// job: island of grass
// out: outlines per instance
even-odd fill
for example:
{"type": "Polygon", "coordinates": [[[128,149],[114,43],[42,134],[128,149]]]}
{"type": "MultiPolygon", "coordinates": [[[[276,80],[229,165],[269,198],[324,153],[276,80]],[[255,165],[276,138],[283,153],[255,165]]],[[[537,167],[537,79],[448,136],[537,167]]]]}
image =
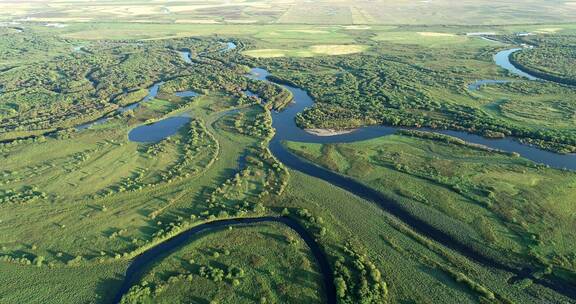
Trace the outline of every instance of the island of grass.
{"type": "Polygon", "coordinates": [[[395,201],[411,213],[483,253],[507,264],[529,266],[535,274],[555,276],[572,283],[576,277],[568,275],[576,270],[572,242],[576,235],[569,227],[573,225],[572,215],[575,211],[576,174],[537,165],[519,157],[470,145],[451,137],[424,132],[404,131],[399,134],[366,141],[347,144],[317,144],[286,142],[287,147],[302,158],[359,181],[395,201]]]}
{"type": "MultiPolygon", "coordinates": [[[[574,32],[574,25],[539,25],[486,27],[434,26],[203,25],[120,23],[76,23],[54,29],[34,22],[16,28],[0,27],[0,83],[0,138],[8,141],[0,145],[0,295],[5,303],[110,303],[122,284],[125,271],[138,255],[195,227],[226,219],[288,216],[305,227],[325,253],[335,280],[339,303],[546,303],[569,303],[573,299],[542,284],[554,280],[574,285],[573,212],[574,173],[548,169],[514,156],[481,150],[450,139],[406,133],[367,142],[334,145],[288,144],[303,157],[365,184],[462,243],[514,269],[492,267],[457,251],[452,244],[436,241],[369,200],[322,180],[285,167],[266,149],[273,134],[271,108],[282,109],[293,97],[277,85],[245,78],[249,67],[265,67],[280,79],[299,85],[313,96],[317,104],[297,118],[301,126],[338,129],[369,124],[395,124],[463,129],[490,136],[514,135],[543,141],[539,145],[567,153],[574,149],[573,88],[551,83],[530,82],[505,73],[494,64],[491,56],[505,46],[462,34],[480,30],[508,33],[531,29],[561,28],[562,33],[574,32]],[[132,143],[127,137],[132,128],[176,115],[189,115],[192,120],[173,135],[154,143],[132,143]],[[245,51],[275,48],[296,51],[318,46],[367,46],[355,54],[317,53],[312,57],[298,57],[289,51],[276,59],[245,56],[245,51]],[[116,110],[141,99],[152,84],[162,81],[157,98],[119,115],[116,110]],[[466,87],[478,79],[507,79],[512,83],[488,85],[473,92],[466,87]],[[105,115],[108,122],[80,131],[73,127],[105,115]],[[200,95],[182,98],[174,93],[193,90],[200,95]],[[235,51],[223,51],[229,40],[239,45],[235,51]],[[181,51],[190,52],[190,62],[182,60],[181,51]],[[30,35],[36,43],[17,35],[30,35]]],[[[227,263],[221,270],[228,274],[228,266],[250,270],[239,258],[252,248],[247,237],[226,255],[219,239],[231,229],[204,235],[198,241],[208,252],[191,243],[185,247],[199,254],[194,265],[182,250],[172,256],[186,258],[181,264],[169,257],[153,267],[149,284],[139,282],[149,301],[156,282],[173,291],[175,296],[197,292],[181,274],[191,275],[210,289],[201,292],[203,301],[218,300],[212,288],[230,288],[230,296],[235,298],[234,278],[255,296],[243,299],[274,301],[297,298],[299,290],[289,287],[283,296],[269,286],[248,285],[231,270],[232,280],[212,281],[209,277],[220,276],[217,263],[227,263]]],[[[277,259],[257,269],[274,272],[270,278],[285,280],[276,268],[297,263],[289,255],[265,253],[277,259]]],[[[310,293],[311,301],[323,301],[322,293],[310,293]]],[[[159,299],[174,300],[171,293],[159,292],[159,299]]],[[[278,234],[282,227],[258,228],[278,234]]],[[[271,240],[284,250],[288,243],[271,240]]],[[[293,256],[309,256],[301,250],[293,256]]]]}
{"type": "Polygon", "coordinates": [[[230,228],[207,231],[195,236],[189,243],[147,269],[138,285],[133,287],[123,298],[121,303],[181,303],[191,300],[201,303],[291,303],[303,301],[307,303],[325,303],[325,293],[321,277],[315,260],[305,243],[295,232],[281,224],[273,223],[262,223],[253,225],[230,226],[230,228]]]}
{"type": "Polygon", "coordinates": [[[573,63],[576,58],[576,53],[575,49],[576,43],[574,36],[566,35],[549,35],[546,37],[533,36],[523,37],[520,41],[535,46],[513,54],[511,59],[514,65],[535,75],[540,78],[570,85],[576,85],[576,72],[573,63]]]}

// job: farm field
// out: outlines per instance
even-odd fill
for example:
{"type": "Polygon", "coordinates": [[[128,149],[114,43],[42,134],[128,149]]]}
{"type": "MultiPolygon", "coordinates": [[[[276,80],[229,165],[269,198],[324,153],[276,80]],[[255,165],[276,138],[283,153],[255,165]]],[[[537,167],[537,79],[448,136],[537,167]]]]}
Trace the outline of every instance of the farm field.
{"type": "Polygon", "coordinates": [[[0,1],[0,303],[555,303],[576,303],[576,232],[576,110],[573,62],[576,43],[576,5],[569,1],[407,1],[302,1],[298,0],[122,1],[0,1]]]}
{"type": "Polygon", "coordinates": [[[196,1],[191,2],[173,1],[160,2],[151,0],[127,1],[85,1],[81,0],[67,1],[48,0],[50,1],[34,1],[2,2],[0,17],[53,23],[109,21],[200,24],[225,23],[242,24],[251,23],[313,24],[496,24],[554,23],[559,20],[574,21],[576,14],[573,9],[574,3],[566,0],[532,0],[520,2],[509,0],[496,3],[484,0],[468,0],[455,3],[448,0],[426,1],[388,1],[384,0],[372,1],[345,1],[259,0],[254,1],[238,0],[226,1],[222,0],[196,1]]]}

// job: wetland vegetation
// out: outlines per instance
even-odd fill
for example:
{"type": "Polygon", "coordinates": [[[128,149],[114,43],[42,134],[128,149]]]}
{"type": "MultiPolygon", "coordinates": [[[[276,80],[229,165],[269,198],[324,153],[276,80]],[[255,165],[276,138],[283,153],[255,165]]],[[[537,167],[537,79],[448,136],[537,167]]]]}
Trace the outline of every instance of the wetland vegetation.
{"type": "MultiPolygon", "coordinates": [[[[63,2],[24,5],[11,2],[11,16],[1,11],[0,44],[0,303],[417,303],[574,303],[576,278],[575,237],[576,173],[539,164],[513,153],[491,149],[438,133],[444,130],[463,131],[491,138],[506,137],[544,150],[567,154],[576,152],[576,111],[573,62],[576,42],[575,24],[553,24],[550,16],[572,18],[572,10],[533,0],[533,8],[550,8],[548,13],[503,14],[485,19],[477,8],[486,6],[483,1],[453,7],[454,23],[438,25],[422,8],[427,4],[398,4],[401,14],[388,16],[389,4],[379,4],[370,11],[368,2],[332,4],[323,0],[300,6],[269,7],[266,1],[211,3],[203,7],[168,4],[164,7],[144,1],[101,6],[98,1],[75,13],[63,2]],[[494,64],[493,54],[524,44],[535,46],[513,53],[511,63],[545,81],[536,81],[515,75],[494,64]],[[371,133],[367,125],[410,128],[360,141],[353,136],[371,133]],[[361,130],[319,138],[296,128],[361,130]],[[23,19],[35,5],[47,5],[51,12],[23,19]],[[294,105],[307,93],[313,100],[301,113],[294,105]],[[421,16],[429,25],[413,24],[413,16],[421,16]],[[460,18],[483,21],[463,26],[460,18]],[[140,23],[122,22],[139,16],[140,23]]],[[[447,6],[446,1],[430,4],[432,12],[447,6]]]]}

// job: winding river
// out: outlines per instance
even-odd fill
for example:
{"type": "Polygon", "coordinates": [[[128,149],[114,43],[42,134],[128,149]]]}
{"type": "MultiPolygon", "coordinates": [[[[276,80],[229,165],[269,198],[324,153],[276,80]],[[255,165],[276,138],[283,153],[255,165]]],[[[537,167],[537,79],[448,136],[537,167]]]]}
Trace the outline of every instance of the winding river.
{"type": "Polygon", "coordinates": [[[144,270],[148,268],[153,262],[161,260],[166,257],[177,249],[193,240],[194,236],[206,231],[238,225],[243,225],[265,223],[277,223],[282,224],[288,227],[298,234],[310,249],[316,261],[320,271],[325,289],[326,299],[329,304],[336,304],[336,291],[334,283],[334,276],[327,258],[324,253],[318,245],[311,234],[295,220],[285,217],[260,217],[258,218],[244,218],[221,220],[214,221],[196,226],[151,248],[133,259],[126,272],[124,280],[120,288],[115,297],[114,303],[119,303],[122,297],[134,284],[138,284],[144,274],[144,270]]]}
{"type": "MultiPolygon", "coordinates": [[[[157,82],[152,85],[148,90],[148,95],[146,96],[140,101],[124,106],[120,107],[113,112],[113,114],[120,114],[125,112],[131,110],[135,109],[140,106],[140,104],[150,101],[156,97],[159,91],[159,89],[163,82],[157,82]]],[[[81,131],[89,128],[94,126],[102,124],[108,121],[111,118],[108,116],[104,116],[96,120],[78,125],[74,128],[78,131],[81,131]]]]}
{"type": "MultiPolygon", "coordinates": [[[[410,213],[400,205],[364,184],[306,161],[287,151],[281,143],[286,140],[313,143],[344,143],[370,139],[396,133],[400,128],[380,126],[363,127],[349,133],[330,136],[316,136],[301,129],[296,125],[295,120],[297,114],[313,104],[313,100],[305,90],[285,84],[278,84],[293,93],[294,102],[280,112],[272,113],[273,126],[276,130],[276,134],[269,144],[269,148],[276,158],[288,167],[314,177],[318,178],[376,204],[384,210],[398,218],[421,234],[443,245],[456,251],[472,260],[489,267],[506,271],[515,274],[508,282],[512,283],[525,278],[529,278],[535,283],[547,287],[572,299],[576,299],[576,290],[571,285],[553,277],[545,278],[537,278],[532,273],[534,269],[506,265],[495,258],[483,254],[466,244],[460,242],[450,235],[440,230],[410,213]]],[[[515,152],[528,159],[558,168],[576,169],[576,154],[563,155],[547,151],[531,146],[522,144],[513,139],[508,138],[500,139],[490,139],[464,132],[445,130],[432,130],[436,132],[456,137],[466,141],[509,152],[515,152]]],[[[521,49],[513,49],[500,52],[494,56],[496,64],[515,74],[534,80],[538,78],[519,70],[509,62],[509,55],[521,49]]],[[[268,81],[269,72],[260,68],[253,68],[248,77],[255,80],[268,81]]],[[[498,80],[489,80],[488,83],[502,83],[498,80]]]]}
{"type": "MultiPolygon", "coordinates": [[[[300,129],[295,123],[295,118],[298,113],[313,105],[314,101],[305,90],[288,85],[280,84],[294,95],[294,102],[280,112],[272,112],[273,126],[276,130],[274,138],[270,141],[269,148],[276,158],[290,168],[321,179],[376,204],[389,213],[395,216],[421,234],[485,266],[510,272],[516,276],[510,282],[529,277],[533,282],[554,290],[576,300],[576,289],[554,278],[537,278],[533,276],[530,269],[508,266],[491,257],[483,255],[471,247],[458,241],[448,234],[409,213],[403,207],[374,190],[352,179],[325,169],[303,160],[287,151],[281,143],[286,140],[313,143],[344,143],[365,140],[396,133],[400,128],[381,126],[362,127],[349,133],[331,136],[317,136],[300,129]]],[[[261,218],[228,219],[210,222],[192,228],[151,248],[135,258],[128,267],[124,281],[116,297],[117,303],[132,285],[138,282],[146,268],[152,263],[165,257],[187,242],[198,233],[227,226],[273,222],[284,224],[298,233],[311,250],[319,265],[327,294],[328,304],[336,303],[336,294],[333,279],[333,274],[326,256],[310,234],[294,220],[282,217],[265,217],[261,218]]],[[[557,168],[576,169],[576,154],[563,155],[522,144],[512,138],[490,139],[464,132],[445,130],[428,130],[435,132],[450,135],[469,142],[508,152],[515,152],[530,160],[557,168]]],[[[497,53],[494,58],[496,64],[514,74],[533,80],[539,80],[539,78],[518,69],[510,63],[509,56],[521,48],[514,48],[497,53]]],[[[158,82],[149,89],[149,94],[140,102],[116,109],[115,113],[121,113],[138,107],[141,103],[155,98],[162,83],[158,82]]],[[[265,69],[254,68],[248,77],[256,80],[267,81],[269,74],[265,69]]],[[[480,80],[468,86],[469,90],[477,90],[483,85],[506,82],[506,80],[480,80]]],[[[78,131],[106,122],[110,118],[106,116],[94,121],[76,126],[78,131]]],[[[165,123],[171,131],[153,140],[162,139],[164,135],[177,130],[172,123],[179,123],[184,120],[175,118],[165,123]]],[[[136,141],[149,142],[147,130],[141,133],[136,141]]],[[[223,52],[236,48],[236,44],[227,43],[223,52]]],[[[182,58],[189,64],[190,53],[181,52],[182,58]]],[[[193,93],[182,93],[187,96],[193,96],[193,93]]]]}
{"type": "MultiPolygon", "coordinates": [[[[309,133],[298,127],[295,122],[296,114],[313,105],[313,99],[302,89],[287,85],[280,85],[292,93],[294,97],[294,102],[283,110],[272,114],[273,126],[276,130],[276,135],[272,142],[271,147],[279,145],[279,141],[286,140],[311,143],[346,143],[370,139],[392,134],[404,128],[381,126],[372,126],[359,128],[349,133],[330,136],[317,136],[309,133]]],[[[530,160],[556,168],[576,170],[576,154],[560,154],[540,149],[534,146],[523,144],[512,138],[492,139],[465,132],[449,130],[434,130],[422,128],[421,130],[444,134],[459,138],[467,142],[482,145],[507,152],[514,152],[530,160]]],[[[498,53],[495,57],[496,62],[501,66],[507,68],[514,73],[516,68],[502,60],[512,53],[509,49],[498,53]]],[[[259,80],[266,81],[269,74],[265,69],[255,68],[251,70],[250,78],[259,80]]],[[[501,83],[505,80],[486,80],[475,83],[501,83]]],[[[289,153],[279,148],[275,148],[278,153],[289,153]]]]}
{"type": "MultiPolygon", "coordinates": [[[[513,273],[514,277],[510,279],[510,283],[529,277],[534,283],[547,287],[571,298],[576,298],[576,290],[562,281],[551,278],[537,278],[533,276],[532,269],[505,265],[494,258],[482,254],[473,248],[460,242],[453,237],[411,214],[401,206],[378,192],[352,179],[328,170],[303,160],[286,150],[281,142],[285,140],[314,143],[344,143],[370,139],[396,133],[400,128],[380,126],[362,127],[350,133],[331,136],[317,136],[300,129],[295,123],[296,115],[314,103],[306,91],[289,85],[280,85],[292,93],[295,102],[280,112],[272,112],[273,126],[277,132],[268,147],[277,159],[290,168],[323,180],[376,204],[389,213],[395,216],[421,234],[443,245],[456,251],[470,259],[485,266],[513,273]]],[[[118,302],[124,293],[134,284],[138,282],[144,270],[153,262],[163,258],[190,240],[192,236],[207,230],[234,225],[268,222],[277,222],[287,225],[299,234],[311,249],[320,267],[327,295],[328,303],[336,303],[336,298],[332,272],[328,260],[314,239],[296,222],[288,218],[267,217],[263,218],[220,220],[195,227],[156,246],[135,258],[126,271],[126,277],[116,298],[118,302]]],[[[576,155],[562,155],[522,144],[513,139],[490,139],[469,133],[446,130],[428,130],[435,132],[450,135],[466,141],[509,152],[515,152],[530,160],[558,168],[576,169],[576,155]]],[[[509,55],[521,49],[516,48],[499,52],[494,57],[496,64],[514,74],[534,80],[539,78],[519,70],[509,62],[509,55]]],[[[247,77],[257,80],[268,81],[269,72],[255,67],[247,77]]],[[[468,86],[470,90],[476,90],[483,85],[508,82],[505,80],[480,80],[468,86]]]]}

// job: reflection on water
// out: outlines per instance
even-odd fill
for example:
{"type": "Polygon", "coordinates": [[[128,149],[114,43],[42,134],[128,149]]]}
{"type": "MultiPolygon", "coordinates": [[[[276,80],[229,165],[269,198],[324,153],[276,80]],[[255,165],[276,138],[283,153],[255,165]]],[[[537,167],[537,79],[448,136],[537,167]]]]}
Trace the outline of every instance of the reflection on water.
{"type": "Polygon", "coordinates": [[[527,78],[530,80],[542,80],[535,76],[521,70],[515,67],[510,61],[510,55],[514,53],[523,49],[524,48],[514,48],[512,49],[506,50],[498,52],[494,57],[494,60],[497,65],[503,68],[516,75],[527,78]]]}
{"type": "Polygon", "coordinates": [[[191,118],[186,116],[178,116],[174,117],[170,117],[150,124],[140,126],[133,129],[129,132],[128,136],[129,140],[134,142],[151,143],[160,141],[172,135],[176,134],[179,129],[186,123],[190,122],[191,118]]]}
{"type": "Polygon", "coordinates": [[[468,90],[474,91],[479,90],[482,86],[492,84],[499,84],[508,83],[511,81],[505,80],[479,80],[469,85],[468,86],[468,90]]]}
{"type": "Polygon", "coordinates": [[[193,63],[191,57],[191,52],[187,51],[179,51],[179,53],[181,57],[186,63],[191,64],[193,63]]]}
{"type": "MultiPolygon", "coordinates": [[[[115,110],[115,114],[120,114],[133,109],[138,108],[141,103],[150,101],[156,97],[158,93],[159,89],[163,82],[158,82],[149,88],[149,92],[147,96],[143,98],[140,102],[138,102],[119,108],[115,110]]],[[[89,128],[95,126],[102,124],[108,121],[111,117],[103,117],[88,123],[81,124],[75,127],[76,131],[81,131],[89,128]]]]}
{"type": "Polygon", "coordinates": [[[175,96],[182,97],[195,97],[201,94],[198,93],[190,90],[188,91],[183,91],[174,93],[175,96]]]}
{"type": "MultiPolygon", "coordinates": [[[[399,130],[404,128],[381,126],[374,126],[362,127],[350,133],[331,136],[317,136],[309,133],[298,127],[295,122],[295,116],[306,108],[312,106],[314,102],[306,91],[289,85],[280,85],[292,93],[294,98],[294,102],[280,112],[272,112],[273,126],[276,130],[276,134],[270,146],[274,146],[274,152],[283,154],[288,153],[278,143],[283,140],[314,143],[346,143],[370,139],[392,134],[399,130]]],[[[470,143],[480,144],[495,149],[501,150],[507,152],[515,152],[526,158],[538,163],[546,164],[552,167],[576,170],[576,154],[559,154],[537,148],[533,146],[522,144],[511,138],[491,139],[469,133],[457,131],[423,129],[421,130],[445,134],[458,138],[470,143]]],[[[260,68],[254,68],[248,76],[251,79],[263,80],[267,81],[268,71],[260,68]]]]}

